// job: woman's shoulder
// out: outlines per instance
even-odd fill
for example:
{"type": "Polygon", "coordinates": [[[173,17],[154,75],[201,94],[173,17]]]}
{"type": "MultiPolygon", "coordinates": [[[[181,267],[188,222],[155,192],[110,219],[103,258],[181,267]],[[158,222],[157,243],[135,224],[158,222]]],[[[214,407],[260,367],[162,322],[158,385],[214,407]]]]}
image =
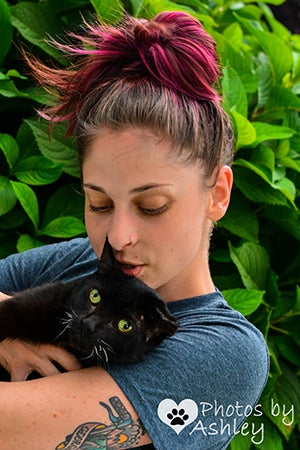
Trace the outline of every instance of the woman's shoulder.
{"type": "Polygon", "coordinates": [[[189,449],[226,448],[235,430],[246,417],[247,413],[254,408],[261,394],[267,378],[268,370],[268,357],[266,345],[262,335],[250,322],[239,313],[228,306],[221,293],[217,292],[206,296],[197,297],[172,303],[169,309],[176,315],[180,325],[175,335],[165,340],[156,351],[149,354],[143,362],[132,366],[109,368],[110,373],[124,391],[138,413],[154,443],[159,449],[162,442],[170,442],[170,448],[187,448],[186,442],[189,449]],[[185,408],[192,408],[195,417],[193,421],[188,421],[185,429],[172,426],[172,415],[185,408]],[[222,433],[222,427],[226,427],[226,433],[222,433]]]}
{"type": "Polygon", "coordinates": [[[28,250],[22,253],[11,255],[4,259],[0,260],[0,289],[4,292],[8,292],[20,290],[57,280],[69,281],[75,278],[89,274],[95,270],[97,261],[96,257],[87,238],[77,238],[71,240],[47,245],[28,250]]]}

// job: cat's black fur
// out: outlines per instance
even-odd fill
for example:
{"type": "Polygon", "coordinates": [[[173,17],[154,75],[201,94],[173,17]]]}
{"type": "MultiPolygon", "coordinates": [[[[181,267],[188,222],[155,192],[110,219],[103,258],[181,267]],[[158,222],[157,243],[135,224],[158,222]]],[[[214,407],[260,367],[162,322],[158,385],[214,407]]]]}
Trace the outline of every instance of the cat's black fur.
{"type": "Polygon", "coordinates": [[[0,341],[8,338],[19,339],[36,343],[52,343],[66,347],[80,359],[84,366],[114,362],[121,363],[135,362],[143,359],[146,353],[159,345],[163,339],[174,334],[177,328],[177,321],[169,312],[166,305],[157,293],[137,278],[127,276],[123,273],[114,257],[111,245],[106,241],[97,272],[84,278],[66,283],[56,282],[16,293],[12,298],[0,303],[0,341]],[[89,297],[95,302],[99,299],[99,293],[102,300],[97,304],[93,304],[89,297]]]}

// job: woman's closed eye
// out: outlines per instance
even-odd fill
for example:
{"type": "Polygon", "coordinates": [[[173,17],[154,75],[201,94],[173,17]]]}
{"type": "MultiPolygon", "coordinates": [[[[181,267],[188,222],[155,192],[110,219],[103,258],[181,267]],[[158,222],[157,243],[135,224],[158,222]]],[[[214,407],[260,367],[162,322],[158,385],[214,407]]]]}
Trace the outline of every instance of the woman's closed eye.
{"type": "Polygon", "coordinates": [[[140,206],[139,209],[143,214],[150,215],[157,215],[161,214],[167,210],[169,205],[165,204],[159,207],[151,208],[147,208],[140,206]]]}
{"type": "Polygon", "coordinates": [[[105,213],[109,212],[113,209],[113,205],[109,205],[95,206],[89,203],[88,208],[90,212],[99,213],[105,213]]]}
{"type": "MultiPolygon", "coordinates": [[[[168,206],[169,205],[165,204],[158,207],[145,207],[141,205],[137,207],[139,211],[143,214],[148,215],[157,215],[161,214],[167,210],[168,206]]],[[[90,212],[97,213],[104,213],[102,214],[108,213],[112,211],[114,207],[113,205],[101,205],[97,206],[90,204],[88,206],[90,212]]]]}

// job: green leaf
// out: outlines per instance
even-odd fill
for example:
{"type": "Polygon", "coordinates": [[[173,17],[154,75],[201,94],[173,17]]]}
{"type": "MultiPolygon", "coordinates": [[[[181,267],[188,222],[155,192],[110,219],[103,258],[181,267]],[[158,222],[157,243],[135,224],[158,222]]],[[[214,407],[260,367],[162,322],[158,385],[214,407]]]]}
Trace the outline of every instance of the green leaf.
{"type": "Polygon", "coordinates": [[[289,204],[286,197],[280,192],[275,190],[267,183],[254,173],[249,170],[242,167],[237,167],[234,171],[234,180],[235,184],[248,199],[256,203],[266,203],[272,205],[277,205],[288,206],[289,204]]]}
{"type": "Polygon", "coordinates": [[[4,154],[6,158],[6,160],[10,168],[10,169],[14,166],[17,161],[19,157],[19,148],[17,143],[15,140],[11,135],[7,134],[0,134],[0,148],[4,154]]]}
{"type": "Polygon", "coordinates": [[[257,58],[257,69],[256,69],[258,80],[258,94],[257,107],[258,109],[263,108],[266,103],[273,85],[273,77],[271,65],[269,60],[265,54],[261,52],[257,58]]]}
{"type": "Polygon", "coordinates": [[[34,185],[43,185],[52,183],[58,179],[62,172],[62,165],[58,165],[43,156],[32,156],[27,158],[20,161],[15,168],[14,175],[21,181],[27,184],[34,185]]]}
{"type": "Polygon", "coordinates": [[[20,236],[17,242],[17,250],[19,253],[44,245],[44,243],[26,234],[24,234],[20,236]]]}
{"type": "Polygon", "coordinates": [[[28,94],[22,92],[17,89],[13,81],[0,79],[0,94],[5,97],[10,98],[19,97],[24,98],[28,98],[28,94]]]}
{"type": "Polygon", "coordinates": [[[255,128],[256,134],[256,139],[252,146],[256,146],[261,143],[268,140],[283,139],[291,138],[295,133],[295,131],[288,127],[270,124],[263,122],[252,122],[253,127],[255,128]]]}
{"type": "Polygon", "coordinates": [[[29,42],[37,46],[53,57],[59,60],[63,60],[58,50],[45,41],[46,37],[50,35],[52,37],[58,34],[60,30],[58,17],[53,12],[52,8],[47,6],[40,2],[36,3],[28,1],[23,1],[10,7],[13,26],[17,28],[20,34],[29,42]]]}
{"type": "MultiPolygon", "coordinates": [[[[26,216],[23,210],[22,210],[18,208],[13,208],[5,214],[1,216],[1,229],[5,229],[10,230],[17,228],[23,225],[26,220],[26,216]]],[[[11,188],[13,192],[15,199],[16,200],[17,200],[15,195],[13,189],[11,188]]]]}
{"type": "Polygon", "coordinates": [[[23,208],[32,222],[36,230],[38,228],[39,218],[39,210],[38,203],[36,195],[32,189],[27,185],[20,182],[11,181],[12,187],[17,197],[23,208]]]}
{"type": "Polygon", "coordinates": [[[300,173],[300,160],[296,160],[292,158],[287,156],[288,157],[279,157],[278,159],[278,163],[284,167],[292,169],[300,173]]]}
{"type": "Polygon", "coordinates": [[[244,87],[241,81],[239,76],[235,70],[229,67],[225,67],[223,70],[222,85],[223,101],[223,105],[226,110],[232,110],[240,114],[245,117],[247,117],[248,111],[248,106],[247,95],[244,87]]]}
{"type": "Polygon", "coordinates": [[[261,291],[252,289],[233,289],[231,290],[223,290],[222,293],[225,299],[232,308],[238,311],[242,314],[246,316],[254,312],[258,308],[262,301],[264,296],[265,291],[261,291]]]}
{"type": "Polygon", "coordinates": [[[282,86],[274,86],[270,92],[265,108],[266,112],[271,111],[275,111],[278,115],[278,112],[287,110],[287,109],[299,111],[300,107],[300,98],[296,95],[290,90],[282,86]]]}
{"type": "Polygon", "coordinates": [[[253,144],[255,141],[256,137],[256,133],[255,129],[252,124],[247,118],[235,111],[231,111],[231,114],[234,120],[234,122],[236,130],[236,149],[253,144]]]}
{"type": "MultiPolygon", "coordinates": [[[[236,165],[245,167],[249,169],[255,174],[262,178],[263,181],[269,184],[270,188],[279,191],[283,195],[296,207],[294,204],[294,200],[296,195],[296,189],[294,183],[290,180],[288,178],[282,177],[278,180],[273,181],[269,179],[272,175],[272,172],[269,172],[265,167],[260,164],[256,164],[246,160],[239,158],[233,163],[236,165]]],[[[273,171],[273,176],[275,173],[273,171]]]]}
{"type": "Polygon", "coordinates": [[[8,178],[0,175],[0,216],[5,214],[12,209],[15,205],[17,201],[17,198],[14,191],[8,178]]]}
{"type": "Polygon", "coordinates": [[[115,0],[112,4],[111,0],[91,0],[91,4],[92,4],[98,16],[106,23],[115,23],[119,21],[122,17],[124,13],[124,7],[121,1],[119,0],[115,0]]]}
{"type": "Polygon", "coordinates": [[[244,41],[240,42],[240,26],[235,27],[234,25],[235,35],[232,40],[230,36],[233,27],[229,26],[224,32],[224,34],[216,33],[215,31],[212,33],[217,43],[217,50],[220,57],[223,62],[223,66],[231,67],[238,75],[243,85],[246,92],[255,92],[257,88],[257,77],[254,69],[254,65],[252,55],[248,54],[248,52],[243,49],[244,45],[244,41]]]}
{"type": "Polygon", "coordinates": [[[237,16],[239,21],[243,23],[251,34],[256,38],[259,44],[266,54],[270,60],[272,66],[274,77],[274,84],[278,84],[282,81],[283,76],[291,70],[293,62],[293,57],[291,49],[277,36],[270,32],[262,30],[258,22],[256,26],[250,21],[237,16]]]}
{"type": "Polygon", "coordinates": [[[284,450],[284,448],[281,435],[276,428],[268,418],[263,415],[262,417],[253,417],[253,415],[246,421],[249,422],[249,429],[254,430],[252,438],[252,442],[256,446],[251,448],[255,449],[266,450],[284,450]]]}
{"type": "MultiPolygon", "coordinates": [[[[285,177],[273,183],[272,182],[272,187],[274,187],[274,189],[277,189],[285,195],[293,205],[296,195],[296,188],[293,182],[289,179],[285,177]]],[[[297,209],[296,207],[295,205],[295,209],[297,209]]]]}
{"type": "Polygon", "coordinates": [[[41,234],[53,237],[60,238],[68,238],[80,235],[86,233],[85,227],[82,221],[75,217],[67,216],[63,216],[65,217],[60,217],[55,219],[49,223],[42,229],[41,234]]]}
{"type": "Polygon", "coordinates": [[[225,37],[227,41],[236,51],[240,51],[244,46],[243,35],[243,31],[239,23],[235,22],[233,22],[225,29],[223,33],[223,37],[225,37]]]}
{"type": "Polygon", "coordinates": [[[300,415],[300,385],[297,376],[283,363],[281,363],[281,369],[282,373],[278,377],[276,381],[275,388],[266,393],[261,399],[262,408],[264,413],[276,426],[279,431],[287,438],[289,437],[295,426],[299,423],[300,415]]]}
{"type": "Polygon", "coordinates": [[[0,65],[2,65],[2,61],[3,63],[5,57],[11,46],[12,34],[12,28],[9,8],[7,2],[4,0],[0,0],[0,14],[1,34],[0,57],[0,65]]]}
{"type": "Polygon", "coordinates": [[[45,209],[43,220],[43,226],[51,222],[58,217],[70,216],[76,217],[83,220],[84,214],[84,196],[82,192],[80,183],[72,185],[65,185],[60,188],[50,197],[45,209]]]}
{"type": "Polygon", "coordinates": [[[261,291],[266,289],[270,266],[269,258],[268,254],[264,248],[258,244],[253,242],[246,242],[239,247],[234,247],[230,242],[229,245],[230,254],[233,262],[238,270],[244,285],[248,289],[252,289],[261,291]]]}
{"type": "Polygon", "coordinates": [[[300,317],[300,313],[296,313],[292,316],[281,320],[277,326],[281,329],[285,330],[288,334],[288,335],[292,337],[299,347],[300,345],[300,336],[299,329],[300,317]]]}
{"type": "Polygon", "coordinates": [[[225,216],[218,222],[218,227],[222,227],[228,230],[235,235],[239,236],[247,240],[252,241],[258,241],[258,230],[259,232],[258,222],[256,214],[252,210],[249,201],[243,196],[237,192],[233,191],[231,199],[230,204],[225,216]]]}
{"type": "Polygon", "coordinates": [[[268,179],[272,181],[277,181],[275,180],[282,178],[286,174],[284,170],[282,174],[280,171],[280,177],[278,173],[279,168],[275,166],[275,155],[273,150],[265,145],[261,144],[260,146],[252,150],[250,159],[255,165],[260,166],[264,169],[268,169],[268,179]]]}
{"type": "Polygon", "coordinates": [[[34,120],[25,119],[24,121],[31,128],[41,153],[47,158],[58,164],[62,164],[65,172],[76,177],[80,176],[77,158],[77,150],[73,140],[65,136],[65,125],[58,124],[54,129],[54,131],[50,141],[49,138],[49,125],[43,121],[38,122],[34,120]]]}
{"type": "Polygon", "coordinates": [[[288,206],[289,204],[286,197],[279,191],[277,191],[271,187],[270,182],[264,181],[261,177],[257,175],[252,171],[242,167],[234,167],[234,176],[235,184],[248,199],[254,202],[259,203],[264,203],[274,205],[279,205],[288,206]]]}
{"type": "Polygon", "coordinates": [[[266,218],[275,223],[281,226],[283,230],[287,232],[296,239],[300,242],[300,229],[299,216],[299,212],[292,208],[280,206],[265,205],[260,215],[262,218],[266,218]]]}
{"type": "Polygon", "coordinates": [[[248,169],[261,178],[267,183],[271,185],[272,180],[271,179],[272,174],[268,167],[264,163],[264,165],[260,164],[261,161],[258,163],[246,160],[241,158],[237,158],[234,163],[234,165],[244,167],[248,169]]]}
{"type": "Polygon", "coordinates": [[[283,335],[272,336],[271,341],[275,343],[279,350],[282,355],[289,361],[300,368],[300,346],[295,343],[293,339],[292,340],[289,336],[283,335]]]}
{"type": "Polygon", "coordinates": [[[249,432],[246,434],[240,434],[240,433],[235,435],[228,448],[230,450],[250,450],[252,445],[250,433],[249,432]]]}

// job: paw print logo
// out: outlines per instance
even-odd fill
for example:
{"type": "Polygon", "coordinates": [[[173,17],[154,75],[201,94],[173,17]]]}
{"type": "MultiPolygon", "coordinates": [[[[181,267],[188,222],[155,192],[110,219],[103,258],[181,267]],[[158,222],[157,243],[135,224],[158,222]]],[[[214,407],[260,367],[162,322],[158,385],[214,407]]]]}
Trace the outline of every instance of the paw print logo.
{"type": "Polygon", "coordinates": [[[158,409],[158,416],[160,420],[175,431],[177,435],[188,425],[196,419],[198,415],[198,407],[196,403],[191,399],[183,399],[178,405],[174,400],[170,399],[165,399],[160,402],[158,409]]]}
{"type": "Polygon", "coordinates": [[[184,425],[187,420],[189,419],[189,415],[185,413],[185,411],[182,407],[179,411],[175,408],[173,408],[171,412],[167,414],[167,418],[170,419],[170,425],[184,425]]]}

